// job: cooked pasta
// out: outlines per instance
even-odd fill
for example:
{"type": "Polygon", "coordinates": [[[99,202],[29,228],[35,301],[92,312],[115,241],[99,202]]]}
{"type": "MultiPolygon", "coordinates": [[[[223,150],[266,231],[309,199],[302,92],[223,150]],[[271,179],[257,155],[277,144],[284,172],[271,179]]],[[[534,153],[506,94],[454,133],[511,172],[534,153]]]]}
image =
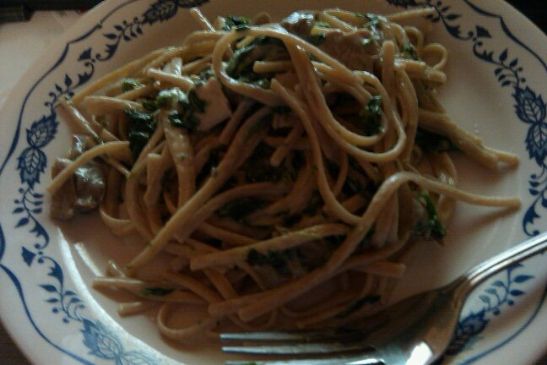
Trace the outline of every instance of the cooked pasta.
{"type": "Polygon", "coordinates": [[[384,16],[333,9],[295,12],[277,24],[264,12],[253,19],[235,16],[219,17],[211,22],[194,8],[191,13],[204,29],[188,35],[180,46],[157,50],[105,76],[72,97],[61,101],[57,108],[74,132],[74,144],[68,155],[54,163],[49,191],[52,195],[52,217],[69,220],[77,213],[98,209],[103,222],[117,235],[145,243],[141,251],[122,267],[112,261],[104,277],[97,278],[94,287],[128,292],[133,298],[120,305],[121,316],[153,311],[160,332],[169,339],[188,341],[200,334],[214,335],[222,328],[300,328],[337,326],[372,314],[387,302],[397,280],[405,273],[405,254],[418,239],[442,242],[456,201],[492,207],[518,208],[518,199],[476,195],[457,188],[457,171],[450,155],[458,152],[494,171],[513,167],[519,162],[514,155],[486,147],[478,137],[460,128],[447,114],[435,95],[438,87],[448,81],[444,70],[449,55],[443,44],[429,43],[421,30],[398,22],[429,14],[428,8],[384,16]],[[148,269],[161,261],[160,269],[148,269]]]}

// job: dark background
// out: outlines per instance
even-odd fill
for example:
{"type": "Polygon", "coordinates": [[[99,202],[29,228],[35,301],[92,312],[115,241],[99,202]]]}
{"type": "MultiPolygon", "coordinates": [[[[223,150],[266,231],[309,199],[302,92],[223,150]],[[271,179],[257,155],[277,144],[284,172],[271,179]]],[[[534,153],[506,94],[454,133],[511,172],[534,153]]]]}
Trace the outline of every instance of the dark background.
{"type": "Polygon", "coordinates": [[[507,2],[512,5],[525,15],[543,30],[544,33],[547,33],[547,0],[508,0],[507,2]]]}
{"type": "MultiPolygon", "coordinates": [[[[33,10],[58,9],[83,9],[91,7],[100,2],[100,0],[0,0],[0,8],[18,6],[24,5],[33,10]]],[[[540,27],[544,33],[547,33],[547,0],[506,0],[540,27]]],[[[473,0],[475,3],[480,4],[480,0],[473,0]]],[[[249,0],[240,0],[244,2],[249,0]]]]}

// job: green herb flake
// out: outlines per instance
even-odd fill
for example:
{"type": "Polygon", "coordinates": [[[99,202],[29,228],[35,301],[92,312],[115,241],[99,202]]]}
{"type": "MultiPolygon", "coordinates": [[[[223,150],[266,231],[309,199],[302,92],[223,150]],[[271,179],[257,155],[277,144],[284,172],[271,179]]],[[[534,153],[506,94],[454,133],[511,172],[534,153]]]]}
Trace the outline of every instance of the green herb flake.
{"type": "Polygon", "coordinates": [[[233,55],[228,62],[226,67],[226,71],[229,76],[234,78],[238,77],[245,72],[252,72],[252,65],[254,61],[248,56],[252,51],[254,47],[251,45],[246,47],[241,48],[235,51],[233,55]]]}
{"type": "Polygon", "coordinates": [[[148,287],[150,288],[145,288],[141,291],[141,295],[146,296],[144,297],[151,296],[160,297],[168,295],[175,291],[171,288],[155,287],[148,287]]]}
{"type": "Polygon", "coordinates": [[[190,132],[195,131],[199,123],[198,119],[192,114],[188,115],[183,114],[179,113],[172,113],[168,117],[172,125],[176,127],[185,129],[190,132]]]}
{"type": "Polygon", "coordinates": [[[239,26],[238,26],[234,28],[236,32],[240,32],[245,31],[250,29],[250,27],[246,25],[241,25],[239,26]]]}
{"type": "Polygon", "coordinates": [[[381,32],[380,34],[379,26],[381,26],[383,22],[387,22],[386,18],[380,15],[372,13],[355,13],[357,16],[365,19],[364,27],[369,29],[371,33],[371,37],[376,41],[380,41],[381,37],[381,32]]]}
{"type": "Polygon", "coordinates": [[[142,85],[138,80],[129,78],[126,78],[122,80],[121,84],[121,88],[123,92],[127,92],[133,90],[142,86],[142,85]]]}
{"type": "Polygon", "coordinates": [[[311,35],[307,37],[306,38],[307,41],[312,44],[316,46],[319,46],[325,42],[326,38],[325,34],[314,34],[316,35],[311,35]]]}
{"type": "Polygon", "coordinates": [[[446,229],[440,220],[436,207],[433,201],[428,192],[422,191],[418,196],[418,200],[424,207],[426,211],[427,215],[427,219],[422,221],[418,222],[415,228],[415,233],[427,239],[432,239],[438,241],[442,241],[442,240],[446,234],[446,229]]]}
{"type": "Polygon", "coordinates": [[[223,29],[223,30],[228,31],[234,29],[237,31],[248,29],[251,22],[251,19],[247,17],[243,16],[226,16],[225,19],[225,23],[223,29]]]}
{"type": "Polygon", "coordinates": [[[201,113],[205,112],[205,111],[207,104],[206,102],[199,98],[195,90],[193,88],[188,94],[188,104],[193,110],[201,113]]]}
{"type": "Polygon", "coordinates": [[[142,105],[144,109],[148,112],[153,112],[159,109],[158,104],[157,106],[156,100],[147,99],[143,99],[141,102],[142,105]]]}
{"type": "Polygon", "coordinates": [[[411,43],[406,43],[402,48],[400,53],[402,57],[407,59],[418,60],[419,58],[415,48],[411,43]]]}
{"type": "Polygon", "coordinates": [[[363,133],[368,136],[374,135],[379,133],[381,129],[382,99],[382,95],[375,95],[368,101],[367,105],[363,108],[359,114],[360,127],[361,127],[363,133]]]}
{"type": "Polygon", "coordinates": [[[281,40],[269,37],[256,37],[250,44],[235,51],[234,54],[227,63],[226,71],[229,76],[245,83],[251,83],[263,88],[270,88],[270,79],[274,74],[258,74],[253,71],[253,64],[258,61],[278,61],[290,58],[284,44],[281,40]]]}
{"type": "Polygon", "coordinates": [[[366,13],[365,16],[369,21],[369,26],[376,26],[379,24],[380,20],[380,19],[379,15],[372,13],[366,13]]]}
{"type": "Polygon", "coordinates": [[[130,109],[123,111],[128,121],[128,137],[130,145],[130,150],[132,151],[133,159],[136,160],[154,132],[156,127],[156,122],[152,115],[147,113],[137,111],[130,109]]]}
{"type": "Polygon", "coordinates": [[[191,132],[196,130],[199,124],[199,120],[195,113],[204,113],[207,103],[198,97],[198,96],[194,89],[189,92],[187,96],[178,100],[178,102],[182,110],[181,112],[173,113],[169,116],[169,118],[172,124],[177,127],[186,129],[187,131],[191,132]]]}
{"type": "Polygon", "coordinates": [[[364,18],[367,22],[366,26],[371,27],[376,27],[380,22],[382,17],[380,15],[373,13],[362,13],[356,12],[355,15],[359,17],[364,18]]]}
{"type": "Polygon", "coordinates": [[[203,84],[208,81],[211,77],[216,76],[211,68],[207,68],[199,73],[199,80],[198,84],[203,84]]]}
{"type": "Polygon", "coordinates": [[[187,98],[185,94],[178,88],[173,88],[171,89],[161,90],[156,98],[156,104],[159,108],[166,109],[173,109],[178,103],[183,101],[187,98]]]}

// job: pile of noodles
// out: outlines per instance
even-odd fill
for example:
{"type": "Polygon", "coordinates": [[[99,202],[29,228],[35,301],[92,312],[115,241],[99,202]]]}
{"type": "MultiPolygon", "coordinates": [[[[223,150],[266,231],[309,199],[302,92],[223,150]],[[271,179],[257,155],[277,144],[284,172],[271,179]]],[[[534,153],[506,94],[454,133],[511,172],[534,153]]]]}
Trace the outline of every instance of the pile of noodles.
{"type": "Polygon", "coordinates": [[[446,82],[447,50],[440,44],[427,42],[421,30],[398,22],[429,14],[429,8],[388,15],[359,14],[337,9],[294,13],[281,23],[273,23],[266,13],[252,19],[241,17],[218,17],[213,25],[196,9],[191,12],[205,29],[188,34],[181,46],[157,50],[116,70],[58,105],[58,111],[74,130],[74,144],[69,154],[56,162],[49,191],[53,196],[53,215],[66,220],[78,212],[98,208],[103,221],[117,236],[139,237],[147,244],[123,268],[111,262],[105,277],[95,279],[95,287],[127,291],[133,296],[119,306],[122,315],[153,311],[161,334],[171,339],[186,340],[201,332],[211,334],[232,324],[244,329],[337,326],[371,314],[387,302],[395,283],[405,272],[404,256],[413,241],[442,240],[456,201],[485,206],[515,208],[520,204],[516,199],[476,195],[457,188],[457,172],[449,153],[462,153],[493,171],[517,165],[515,156],[486,147],[479,138],[452,122],[435,96],[437,88],[446,82]],[[162,261],[161,269],[145,275],[146,267],[162,261]],[[189,313],[201,313],[192,320],[180,320],[189,313]]]}

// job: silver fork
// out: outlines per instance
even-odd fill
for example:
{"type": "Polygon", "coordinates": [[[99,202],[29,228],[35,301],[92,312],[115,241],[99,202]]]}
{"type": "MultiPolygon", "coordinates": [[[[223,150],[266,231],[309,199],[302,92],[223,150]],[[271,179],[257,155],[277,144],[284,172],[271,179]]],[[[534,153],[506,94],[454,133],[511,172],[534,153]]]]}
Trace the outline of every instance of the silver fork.
{"type": "Polygon", "coordinates": [[[547,249],[547,231],[483,262],[449,284],[443,287],[412,296],[389,307],[376,315],[362,327],[355,329],[346,329],[322,331],[266,332],[221,333],[221,340],[244,342],[240,345],[229,345],[221,347],[224,352],[267,356],[274,355],[284,355],[284,359],[276,360],[252,361],[246,360],[225,362],[229,365],[338,365],[343,364],[362,365],[382,363],[388,365],[416,365],[429,364],[441,357],[451,340],[463,305],[470,292],[480,284],[506,268],[547,249]]]}

